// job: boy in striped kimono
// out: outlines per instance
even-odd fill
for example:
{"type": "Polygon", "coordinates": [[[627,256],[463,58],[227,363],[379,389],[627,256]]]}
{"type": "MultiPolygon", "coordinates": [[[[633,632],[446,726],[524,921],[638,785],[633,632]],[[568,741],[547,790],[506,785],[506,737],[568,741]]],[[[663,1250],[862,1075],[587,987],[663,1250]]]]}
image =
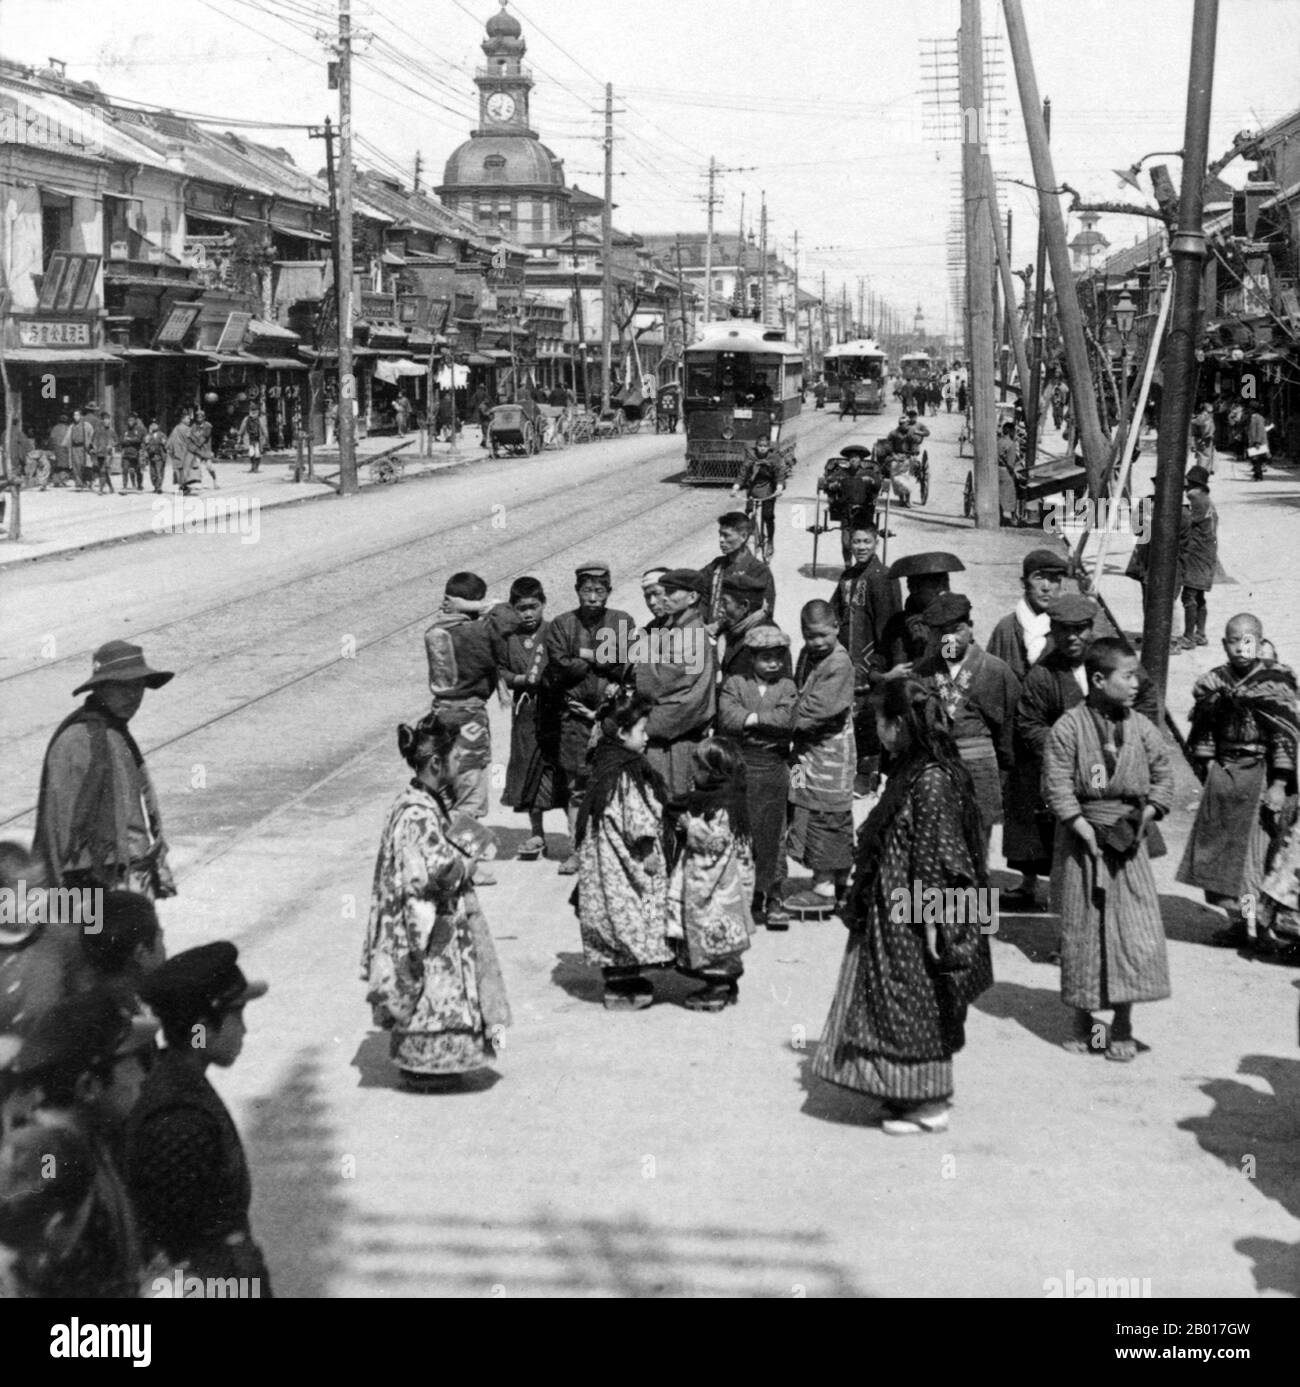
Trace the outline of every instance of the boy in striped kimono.
{"type": "Polygon", "coordinates": [[[1146,837],[1153,823],[1171,808],[1174,778],[1159,730],[1133,708],[1138,686],[1138,659],[1124,641],[1103,637],[1093,642],[1085,658],[1088,698],[1062,715],[1052,728],[1044,749],[1043,794],[1057,822],[1052,879],[1053,907],[1062,918],[1062,1000],[1072,1009],[1073,1030],[1064,1047],[1074,1053],[1087,1053],[1094,1036],[1105,1032],[1092,1014],[1097,1009],[1115,1009],[1105,1058],[1124,1063],[1137,1057],[1131,1019],[1132,1003],[1164,999],[1171,994],[1164,935],[1146,837]]]}
{"type": "Polygon", "coordinates": [[[798,691],[793,724],[795,759],[790,778],[789,856],[813,872],[812,888],[788,898],[786,907],[800,913],[830,914],[845,895],[853,857],[852,799],[857,760],[852,715],[854,700],[854,671],[850,657],[838,640],[839,624],[829,603],[816,599],[802,607],[801,622],[804,645],[797,664],[795,680],[798,691]]]}

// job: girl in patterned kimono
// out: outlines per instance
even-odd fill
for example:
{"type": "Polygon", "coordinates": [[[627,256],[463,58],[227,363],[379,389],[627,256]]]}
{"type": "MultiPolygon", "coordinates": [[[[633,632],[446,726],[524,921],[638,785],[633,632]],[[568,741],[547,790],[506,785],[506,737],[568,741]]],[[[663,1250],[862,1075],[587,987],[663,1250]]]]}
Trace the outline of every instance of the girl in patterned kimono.
{"type": "Polygon", "coordinates": [[[990,917],[977,903],[988,891],[984,832],[970,775],[952,739],[941,703],[932,686],[908,676],[885,682],[875,696],[878,735],[892,762],[885,790],[861,830],[845,919],[850,936],[834,1000],[811,1067],[817,1077],[884,1100],[883,1130],[893,1136],[946,1130],[953,1088],[953,1054],[964,1046],[966,1009],[993,981],[988,940],[980,925],[990,917]],[[942,910],[917,902],[943,900],[942,910]]]}
{"type": "Polygon", "coordinates": [[[650,703],[642,697],[623,694],[604,706],[600,741],[592,757],[588,787],[575,824],[579,881],[571,902],[577,907],[586,962],[603,970],[605,1008],[612,1010],[640,1010],[654,1004],[653,986],[642,970],[671,965],[675,954],[666,934],[666,860],[661,836],[665,790],[644,756],[650,703]]]}
{"type": "Polygon", "coordinates": [[[747,803],[745,764],[738,750],[726,740],[711,740],[700,745],[693,754],[694,786],[676,826],[683,843],[668,884],[667,935],[675,944],[680,972],[702,980],[705,987],[685,999],[684,1006],[695,1011],[718,1012],[738,1000],[738,981],[743,972],[742,952],[749,948],[754,925],[750,907],[755,875],[747,803]]]}
{"type": "Polygon", "coordinates": [[[1093,642],[1085,658],[1089,697],[1059,718],[1045,742],[1042,793],[1057,821],[1052,879],[1052,907],[1062,918],[1062,1000],[1073,1010],[1073,1035],[1062,1044],[1069,1052],[1084,1054],[1099,1043],[1106,1029],[1091,1014],[1097,1009],[1115,1009],[1105,1058],[1120,1062],[1131,1062],[1138,1054],[1131,1021],[1132,1003],[1168,998],[1170,986],[1163,927],[1147,841],[1158,854],[1164,847],[1151,826],[1171,808],[1174,780],[1161,733],[1147,718],[1132,709],[1138,690],[1137,657],[1124,641],[1104,637],[1093,642]]]}
{"type": "Polygon", "coordinates": [[[491,851],[490,835],[466,815],[449,816],[445,801],[455,781],[457,729],[430,712],[415,726],[398,726],[398,747],[415,776],[390,809],[376,864],[370,914],[360,968],[376,1024],[391,1033],[390,1053],[406,1085],[420,1092],[447,1088],[447,1080],[489,1064],[497,1055],[511,1017],[495,949],[472,883],[475,860],[491,851]]]}

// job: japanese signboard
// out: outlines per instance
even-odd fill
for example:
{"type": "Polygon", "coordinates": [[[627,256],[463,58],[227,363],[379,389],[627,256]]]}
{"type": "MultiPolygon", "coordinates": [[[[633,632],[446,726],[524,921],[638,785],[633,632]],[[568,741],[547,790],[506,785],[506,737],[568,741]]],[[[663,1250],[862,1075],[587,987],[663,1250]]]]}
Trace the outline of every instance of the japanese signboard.
{"type": "Polygon", "coordinates": [[[59,321],[37,319],[19,322],[18,327],[20,345],[31,347],[58,346],[89,346],[91,341],[89,322],[59,321]]]}
{"type": "Polygon", "coordinates": [[[154,341],[154,347],[181,347],[199,315],[202,306],[198,304],[185,304],[174,306],[163,323],[154,341]]]}
{"type": "Polygon", "coordinates": [[[85,311],[89,306],[89,300],[94,289],[101,260],[100,256],[59,251],[52,254],[42,282],[38,307],[43,311],[85,311]]]}
{"type": "Polygon", "coordinates": [[[217,342],[215,350],[218,354],[233,353],[239,350],[249,325],[252,320],[252,314],[247,312],[231,312],[217,342]]]}

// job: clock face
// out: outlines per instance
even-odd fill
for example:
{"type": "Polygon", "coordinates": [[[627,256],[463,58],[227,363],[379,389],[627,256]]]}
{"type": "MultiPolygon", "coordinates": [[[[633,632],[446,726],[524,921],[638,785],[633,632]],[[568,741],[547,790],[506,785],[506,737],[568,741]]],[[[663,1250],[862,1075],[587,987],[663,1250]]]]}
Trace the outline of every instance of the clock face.
{"type": "Polygon", "coordinates": [[[505,92],[497,92],[489,98],[486,105],[486,111],[490,118],[497,121],[508,121],[515,115],[516,105],[514,98],[505,92]]]}

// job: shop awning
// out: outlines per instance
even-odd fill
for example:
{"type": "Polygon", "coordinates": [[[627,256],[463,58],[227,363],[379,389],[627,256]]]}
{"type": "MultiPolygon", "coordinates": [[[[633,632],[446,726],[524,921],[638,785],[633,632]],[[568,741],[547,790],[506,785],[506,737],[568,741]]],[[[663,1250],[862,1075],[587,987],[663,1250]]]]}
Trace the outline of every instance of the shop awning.
{"type": "Polygon", "coordinates": [[[466,359],[468,364],[472,366],[492,366],[496,364],[493,358],[478,352],[470,352],[466,359]]]}
{"type": "Polygon", "coordinates": [[[301,361],[295,359],[275,357],[261,358],[267,369],[275,370],[292,370],[299,371],[308,369],[307,365],[301,361]]]}
{"type": "Polygon", "coordinates": [[[247,219],[187,208],[186,213],[187,220],[197,219],[212,222],[216,224],[240,227],[250,225],[247,219]]]}
{"type": "Polygon", "coordinates": [[[400,377],[418,377],[426,375],[426,368],[408,359],[400,358],[395,360],[381,360],[376,363],[374,375],[379,379],[394,385],[400,377]]]}
{"type": "Polygon", "coordinates": [[[299,229],[276,223],[271,221],[270,226],[273,231],[284,236],[312,242],[328,244],[331,240],[330,235],[315,231],[299,229]]]}
{"type": "Polygon", "coordinates": [[[207,351],[196,349],[186,349],[184,355],[190,357],[203,358],[218,366],[244,366],[251,365],[260,366],[264,364],[263,358],[241,352],[219,354],[213,351],[207,351]]]}
{"type": "Polygon", "coordinates": [[[20,347],[5,349],[3,355],[6,363],[12,365],[22,365],[26,364],[51,366],[66,365],[122,365],[122,357],[106,350],[94,348],[64,350],[20,347]]]}
{"type": "Polygon", "coordinates": [[[247,338],[266,338],[279,341],[296,343],[300,341],[300,335],[269,320],[254,318],[248,324],[245,334],[247,338]]]}
{"type": "Polygon", "coordinates": [[[405,258],[390,250],[384,250],[382,257],[382,261],[385,265],[403,267],[407,264],[405,258]]]}
{"type": "Polygon", "coordinates": [[[150,348],[128,347],[116,354],[129,358],[174,358],[179,354],[150,348]]]}

